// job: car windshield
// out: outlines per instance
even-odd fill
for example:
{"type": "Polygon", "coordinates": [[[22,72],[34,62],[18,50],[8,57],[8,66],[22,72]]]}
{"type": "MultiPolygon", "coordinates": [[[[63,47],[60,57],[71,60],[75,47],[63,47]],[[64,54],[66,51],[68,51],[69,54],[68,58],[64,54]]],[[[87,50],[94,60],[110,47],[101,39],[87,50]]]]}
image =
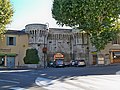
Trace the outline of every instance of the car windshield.
{"type": "Polygon", "coordinates": [[[56,64],[63,64],[63,60],[59,59],[61,60],[56,60],[56,64]]]}

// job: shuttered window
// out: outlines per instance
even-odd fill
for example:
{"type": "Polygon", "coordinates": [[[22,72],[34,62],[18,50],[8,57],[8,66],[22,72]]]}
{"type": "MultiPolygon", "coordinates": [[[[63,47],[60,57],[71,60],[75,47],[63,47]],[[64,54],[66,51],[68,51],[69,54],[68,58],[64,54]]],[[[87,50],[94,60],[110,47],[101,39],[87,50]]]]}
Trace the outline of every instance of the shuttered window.
{"type": "Polygon", "coordinates": [[[11,45],[16,46],[16,37],[7,37],[7,45],[11,45]]]}

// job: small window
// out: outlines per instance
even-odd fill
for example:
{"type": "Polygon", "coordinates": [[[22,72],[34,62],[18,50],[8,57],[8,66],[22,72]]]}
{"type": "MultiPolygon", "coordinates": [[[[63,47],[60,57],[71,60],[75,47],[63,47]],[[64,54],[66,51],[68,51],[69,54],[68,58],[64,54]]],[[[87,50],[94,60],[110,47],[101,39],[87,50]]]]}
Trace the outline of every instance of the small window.
{"type": "Polygon", "coordinates": [[[49,41],[49,43],[52,43],[52,41],[49,41]]]}
{"type": "Polygon", "coordinates": [[[14,45],[15,47],[16,43],[16,37],[7,37],[7,45],[14,45]]]}
{"type": "Polygon", "coordinates": [[[120,52],[113,52],[113,58],[116,59],[120,59],[120,52]]]}
{"type": "Polygon", "coordinates": [[[13,45],[13,41],[14,43],[13,38],[13,37],[9,37],[9,45],[13,45]]]}
{"type": "Polygon", "coordinates": [[[68,45],[70,42],[67,42],[68,45]]]}
{"type": "Polygon", "coordinates": [[[57,42],[60,43],[62,42],[57,42]]]}
{"type": "Polygon", "coordinates": [[[39,46],[40,46],[40,44],[36,45],[39,46]]]}

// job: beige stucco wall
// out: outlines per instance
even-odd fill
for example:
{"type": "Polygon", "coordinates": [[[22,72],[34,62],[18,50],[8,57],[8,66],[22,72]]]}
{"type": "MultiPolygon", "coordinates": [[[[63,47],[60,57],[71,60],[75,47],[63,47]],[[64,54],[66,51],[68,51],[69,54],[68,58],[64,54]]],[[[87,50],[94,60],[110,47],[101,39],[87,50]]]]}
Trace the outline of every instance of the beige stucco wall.
{"type": "Polygon", "coordinates": [[[18,65],[19,62],[19,65],[24,64],[23,57],[24,59],[26,52],[27,47],[28,49],[28,35],[27,34],[15,35],[9,34],[5,34],[3,38],[0,39],[0,53],[6,53],[4,54],[10,53],[14,53],[18,55],[15,57],[15,66],[19,66],[18,65]],[[16,46],[8,46],[7,43],[7,39],[5,39],[9,36],[10,37],[16,37],[16,46]]]}
{"type": "Polygon", "coordinates": [[[114,44],[111,43],[107,44],[104,50],[101,50],[103,54],[104,53],[109,53],[110,49],[112,50],[113,49],[120,49],[120,45],[118,44],[114,44]]]}
{"type": "MultiPolygon", "coordinates": [[[[120,45],[118,44],[112,44],[112,42],[111,42],[107,44],[104,49],[99,52],[103,55],[104,58],[105,58],[106,55],[109,55],[109,59],[108,64],[112,63],[113,57],[111,51],[112,50],[120,50],[120,45]]],[[[93,54],[91,52],[93,51],[91,50],[89,54],[90,65],[91,63],[92,65],[93,59],[93,54]]],[[[89,48],[93,47],[91,46],[90,44],[89,48]]],[[[98,53],[97,52],[97,54],[98,54],[98,53]]],[[[104,60],[105,60],[106,59],[104,59],[104,60]]]]}

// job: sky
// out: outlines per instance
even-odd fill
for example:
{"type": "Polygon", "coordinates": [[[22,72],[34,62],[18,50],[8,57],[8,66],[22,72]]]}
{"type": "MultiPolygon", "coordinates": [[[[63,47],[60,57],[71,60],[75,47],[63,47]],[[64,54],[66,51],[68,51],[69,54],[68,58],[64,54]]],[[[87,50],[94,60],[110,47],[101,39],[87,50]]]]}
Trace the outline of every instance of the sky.
{"type": "MultiPolygon", "coordinates": [[[[55,19],[53,17],[52,19],[51,7],[52,9],[53,0],[10,0],[14,10],[14,13],[11,24],[10,24],[6,27],[9,29],[16,30],[20,30],[24,29],[27,24],[31,24],[35,23],[46,24],[50,27],[48,28],[62,28],[60,25],[59,27],[56,23],[55,19]]],[[[64,28],[70,28],[68,27],[62,27],[64,28]]]]}

